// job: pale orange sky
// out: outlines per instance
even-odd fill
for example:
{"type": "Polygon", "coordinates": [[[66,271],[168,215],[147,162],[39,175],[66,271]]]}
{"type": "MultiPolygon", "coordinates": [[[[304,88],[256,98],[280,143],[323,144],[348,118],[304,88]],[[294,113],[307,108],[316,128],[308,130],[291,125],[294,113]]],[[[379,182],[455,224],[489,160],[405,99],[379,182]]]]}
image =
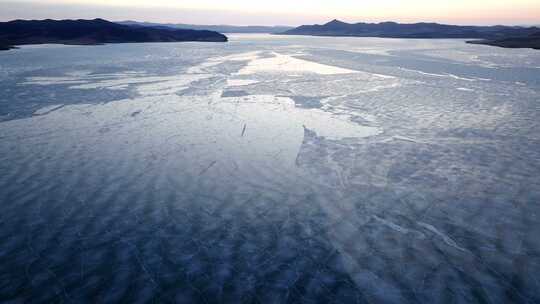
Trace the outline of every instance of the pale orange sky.
{"type": "Polygon", "coordinates": [[[4,21],[19,18],[25,19],[60,18],[88,18],[99,17],[114,20],[134,19],[141,21],[170,22],[204,24],[285,24],[294,25],[326,22],[331,19],[336,18],[351,22],[397,21],[402,22],[435,21],[443,23],[466,24],[540,24],[540,0],[515,0],[511,1],[493,0],[410,0],[406,1],[390,0],[361,1],[357,0],[277,0],[267,1],[245,0],[231,0],[225,1],[209,0],[44,0],[0,0],[0,19],[4,21]]]}

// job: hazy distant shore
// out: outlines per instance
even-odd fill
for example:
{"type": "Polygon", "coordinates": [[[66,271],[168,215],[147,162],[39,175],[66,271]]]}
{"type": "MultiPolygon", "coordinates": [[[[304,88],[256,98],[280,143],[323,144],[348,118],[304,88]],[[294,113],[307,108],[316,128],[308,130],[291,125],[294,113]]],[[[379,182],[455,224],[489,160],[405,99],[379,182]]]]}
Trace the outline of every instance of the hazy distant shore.
{"type": "Polygon", "coordinates": [[[283,26],[279,25],[273,26],[268,26],[250,25],[246,26],[224,25],[201,25],[178,23],[164,23],[142,22],[128,20],[126,21],[122,21],[114,22],[119,24],[137,27],[147,27],[164,28],[183,29],[204,30],[208,30],[223,33],[280,33],[295,28],[290,26],[283,26]]]}
{"type": "Polygon", "coordinates": [[[340,37],[367,37],[390,38],[415,39],[478,39],[467,43],[481,44],[511,48],[529,48],[540,49],[540,28],[536,27],[503,26],[499,25],[495,26],[464,26],[433,23],[417,23],[407,24],[392,22],[370,23],[348,23],[337,20],[333,20],[325,24],[305,25],[283,32],[282,34],[291,35],[325,36],[340,37]]]}

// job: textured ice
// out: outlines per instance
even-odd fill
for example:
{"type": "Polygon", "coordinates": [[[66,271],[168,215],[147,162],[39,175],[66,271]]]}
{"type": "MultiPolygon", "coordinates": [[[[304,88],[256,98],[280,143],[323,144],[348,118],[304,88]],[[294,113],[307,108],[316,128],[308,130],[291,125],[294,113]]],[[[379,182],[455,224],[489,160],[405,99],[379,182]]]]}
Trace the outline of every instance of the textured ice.
{"type": "Polygon", "coordinates": [[[208,78],[212,75],[200,74],[194,75],[182,75],[170,77],[166,80],[162,79],[161,81],[149,83],[144,84],[137,87],[137,92],[142,95],[146,96],[155,95],[168,95],[177,93],[189,87],[190,84],[194,82],[203,79],[208,78]]]}
{"type": "Polygon", "coordinates": [[[540,52],[469,45],[460,40],[445,40],[308,37],[269,35],[232,35],[228,44],[184,43],[25,47],[19,51],[0,54],[0,303],[108,302],[205,303],[539,303],[540,243],[540,125],[538,121],[540,93],[540,52]]]}
{"type": "Polygon", "coordinates": [[[391,137],[394,140],[398,140],[407,141],[415,143],[423,143],[423,142],[416,139],[415,139],[408,137],[399,135],[395,135],[391,137]]]}
{"type": "Polygon", "coordinates": [[[82,80],[76,76],[72,76],[70,77],[34,77],[28,78],[26,82],[22,83],[25,85],[43,85],[64,84],[83,84],[88,82],[84,80],[82,80]]]}
{"type": "Polygon", "coordinates": [[[225,56],[213,57],[208,59],[204,62],[196,66],[190,67],[187,72],[190,73],[206,73],[211,71],[211,68],[229,61],[251,61],[259,58],[261,51],[254,51],[250,52],[228,55],[230,56],[225,56]]]}

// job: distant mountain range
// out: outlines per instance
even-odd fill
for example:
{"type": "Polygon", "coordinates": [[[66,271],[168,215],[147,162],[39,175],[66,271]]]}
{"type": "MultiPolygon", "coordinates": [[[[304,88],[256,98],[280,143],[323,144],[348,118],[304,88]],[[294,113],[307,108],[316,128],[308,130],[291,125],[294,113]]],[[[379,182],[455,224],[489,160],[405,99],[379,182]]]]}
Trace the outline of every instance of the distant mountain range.
{"type": "Polygon", "coordinates": [[[513,48],[531,48],[540,49],[540,29],[536,27],[502,26],[464,26],[427,23],[402,24],[393,22],[371,23],[359,23],[351,24],[336,20],[320,25],[305,25],[295,28],[283,26],[245,26],[209,25],[166,24],[130,21],[115,23],[101,19],[87,20],[18,20],[7,22],[0,22],[0,50],[6,50],[18,45],[51,43],[81,45],[103,44],[108,43],[153,42],[203,41],[208,42],[226,42],[228,37],[216,31],[228,33],[278,33],[290,35],[339,36],[399,38],[455,38],[476,39],[466,42],[471,43],[513,48]]]}
{"type": "Polygon", "coordinates": [[[141,22],[133,21],[119,21],[118,24],[133,26],[142,26],[149,27],[166,28],[183,29],[206,30],[216,31],[222,33],[279,33],[287,31],[294,28],[287,26],[245,26],[223,25],[202,25],[184,24],[162,23],[141,22]]]}
{"type": "Polygon", "coordinates": [[[18,20],[7,22],[0,22],[0,50],[4,49],[8,49],[16,45],[37,44],[45,44],[52,43],[56,44],[89,45],[111,43],[159,42],[173,42],[190,41],[213,42],[225,42],[228,40],[226,36],[217,32],[204,30],[179,29],[144,27],[135,27],[113,23],[102,19],[86,20],[18,20]]]}
{"type": "Polygon", "coordinates": [[[393,22],[371,23],[358,23],[352,24],[336,20],[321,25],[304,25],[284,32],[283,34],[292,35],[336,36],[372,37],[395,38],[449,38],[482,39],[471,43],[494,45],[505,47],[538,47],[540,33],[540,29],[536,27],[498,26],[467,26],[449,25],[434,23],[424,23],[402,24],[393,22]]]}

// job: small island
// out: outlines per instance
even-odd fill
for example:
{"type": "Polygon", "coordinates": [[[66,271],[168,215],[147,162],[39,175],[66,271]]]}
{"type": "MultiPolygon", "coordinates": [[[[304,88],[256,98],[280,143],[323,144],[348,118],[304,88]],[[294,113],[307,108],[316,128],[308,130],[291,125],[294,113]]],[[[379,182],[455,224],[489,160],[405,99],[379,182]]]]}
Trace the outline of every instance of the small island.
{"type": "Polygon", "coordinates": [[[0,43],[0,51],[5,50],[13,49],[14,47],[10,45],[0,43]]]}
{"type": "Polygon", "coordinates": [[[93,45],[113,43],[134,43],[157,42],[184,42],[188,41],[203,42],[227,42],[228,38],[224,35],[215,31],[201,30],[145,27],[135,27],[113,23],[102,19],[86,20],[17,20],[6,22],[0,22],[0,50],[8,50],[18,45],[39,44],[93,45]]]}
{"type": "Polygon", "coordinates": [[[485,45],[502,47],[507,48],[530,48],[540,50],[540,31],[536,33],[528,36],[509,37],[500,39],[496,39],[490,40],[491,39],[479,40],[467,41],[467,43],[472,44],[481,44],[485,45]]]}

